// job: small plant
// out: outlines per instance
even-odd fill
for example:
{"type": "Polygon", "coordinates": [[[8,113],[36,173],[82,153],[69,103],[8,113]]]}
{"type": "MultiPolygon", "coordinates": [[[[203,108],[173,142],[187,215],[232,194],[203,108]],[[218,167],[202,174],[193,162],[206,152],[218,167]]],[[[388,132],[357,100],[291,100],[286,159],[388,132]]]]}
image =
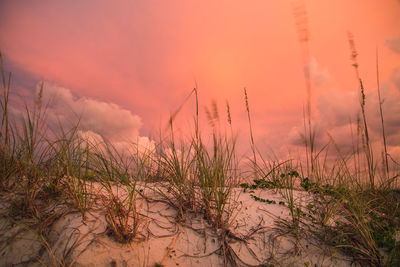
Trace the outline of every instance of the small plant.
{"type": "Polygon", "coordinates": [[[244,189],[248,189],[252,186],[254,185],[251,185],[251,186],[247,183],[241,183],[239,186],[244,189]]]}
{"type": "Polygon", "coordinates": [[[139,178],[142,178],[142,171],[149,157],[149,152],[143,154],[135,153],[141,157],[132,160],[118,152],[112,144],[105,142],[98,150],[95,154],[97,160],[96,171],[101,179],[100,181],[107,195],[102,197],[102,201],[107,211],[107,219],[110,232],[119,242],[124,243],[129,242],[134,238],[138,237],[138,230],[140,223],[140,218],[137,211],[136,202],[138,192],[137,187],[139,178]],[[137,163],[132,166],[132,162],[137,163]]]}
{"type": "Polygon", "coordinates": [[[185,211],[194,211],[197,209],[196,204],[196,183],[193,170],[195,161],[194,156],[193,141],[186,150],[184,143],[177,149],[173,142],[170,147],[161,152],[161,156],[162,158],[160,162],[161,166],[164,170],[164,175],[162,182],[166,184],[155,190],[173,206],[177,208],[179,220],[185,221],[185,211]],[[166,187],[167,192],[163,191],[161,187],[166,187]]]}
{"type": "Polygon", "coordinates": [[[44,133],[44,120],[46,108],[42,109],[42,104],[43,82],[36,97],[34,108],[32,112],[25,104],[25,116],[22,120],[21,125],[16,126],[19,131],[16,136],[17,141],[16,148],[16,169],[17,183],[23,191],[23,199],[20,205],[21,214],[26,215],[32,215],[36,217],[40,216],[38,211],[35,206],[35,201],[37,196],[41,189],[41,185],[44,181],[46,161],[51,157],[51,150],[47,143],[44,133]]]}
{"type": "Polygon", "coordinates": [[[253,180],[255,184],[255,188],[265,188],[269,189],[280,188],[282,185],[274,181],[270,181],[262,179],[255,179],[253,180]]]}
{"type": "Polygon", "coordinates": [[[91,181],[89,179],[92,165],[91,145],[88,140],[84,140],[77,136],[77,127],[74,127],[69,136],[61,129],[62,137],[53,145],[56,155],[57,162],[55,163],[56,175],[52,181],[55,187],[59,187],[61,191],[68,199],[72,200],[74,207],[80,211],[85,218],[85,213],[92,203],[92,198],[90,190],[91,181]],[[60,185],[59,177],[62,177],[60,185]]]}
{"type": "Polygon", "coordinates": [[[264,199],[251,194],[250,196],[256,201],[257,201],[269,204],[276,204],[276,201],[274,200],[264,199]]]}
{"type": "Polygon", "coordinates": [[[225,208],[229,200],[232,189],[234,185],[234,179],[229,173],[234,169],[232,165],[233,161],[234,144],[230,144],[227,140],[217,137],[214,133],[213,144],[213,154],[209,153],[205,146],[201,143],[196,146],[196,171],[199,181],[201,196],[207,218],[218,228],[223,227],[226,223],[226,218],[224,218],[225,208]]]}
{"type": "Polygon", "coordinates": [[[315,188],[317,184],[312,182],[310,182],[309,178],[306,177],[306,178],[301,179],[301,181],[300,185],[305,191],[309,191],[315,188]]]}
{"type": "Polygon", "coordinates": [[[300,248],[301,228],[300,223],[301,225],[301,218],[305,215],[302,211],[300,206],[295,202],[294,195],[294,189],[295,179],[299,177],[298,171],[293,170],[286,173],[281,174],[281,178],[284,186],[285,187],[281,189],[281,193],[285,199],[287,203],[290,213],[291,222],[287,225],[289,229],[293,234],[295,238],[295,254],[298,254],[300,252],[300,248]]]}
{"type": "Polygon", "coordinates": [[[131,210],[124,205],[125,204],[114,195],[111,199],[103,198],[102,200],[107,212],[107,219],[110,232],[119,242],[124,243],[130,242],[137,235],[137,231],[139,226],[139,216],[137,212],[135,207],[131,210]]]}
{"type": "Polygon", "coordinates": [[[283,188],[281,173],[285,171],[285,166],[291,161],[285,161],[278,163],[274,161],[266,161],[260,153],[259,155],[260,160],[255,167],[257,172],[257,176],[262,178],[252,180],[255,183],[251,186],[253,189],[258,188],[276,189],[283,188]]]}

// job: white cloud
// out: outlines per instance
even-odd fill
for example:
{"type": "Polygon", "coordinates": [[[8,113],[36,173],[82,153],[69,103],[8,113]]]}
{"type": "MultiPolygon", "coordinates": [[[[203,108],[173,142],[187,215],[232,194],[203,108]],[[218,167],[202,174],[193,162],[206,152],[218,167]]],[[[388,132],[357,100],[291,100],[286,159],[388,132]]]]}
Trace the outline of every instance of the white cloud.
{"type": "MultiPolygon", "coordinates": [[[[316,60],[312,59],[310,66],[311,75],[313,87],[312,88],[313,95],[312,108],[312,122],[316,132],[315,143],[317,147],[321,147],[328,143],[332,139],[342,152],[351,152],[353,144],[352,134],[355,142],[357,138],[357,116],[361,115],[360,100],[360,92],[356,91],[349,92],[342,90],[335,84],[329,72],[326,68],[320,66],[316,60]]],[[[400,122],[400,81],[399,69],[394,69],[391,79],[394,86],[390,86],[386,83],[382,83],[381,88],[382,105],[385,127],[385,134],[387,138],[389,149],[397,152],[400,144],[399,140],[400,122]]],[[[366,93],[366,115],[369,131],[370,141],[378,154],[382,148],[382,127],[379,110],[379,102],[376,88],[367,88],[366,93]]],[[[288,136],[289,143],[293,146],[300,146],[304,145],[300,133],[304,132],[302,122],[290,130],[288,136]]]]}
{"type": "Polygon", "coordinates": [[[80,129],[77,133],[78,136],[90,145],[91,145],[95,146],[104,142],[103,138],[98,134],[95,133],[91,131],[80,131],[80,129]]]}
{"type": "Polygon", "coordinates": [[[306,66],[310,71],[311,78],[313,85],[317,87],[331,80],[331,76],[327,68],[323,68],[320,66],[315,58],[316,57],[311,57],[310,62],[308,66],[306,66]]]}
{"type": "Polygon", "coordinates": [[[89,98],[83,97],[78,98],[73,96],[70,90],[53,84],[49,84],[45,83],[43,91],[43,103],[50,103],[47,111],[49,118],[49,122],[51,126],[56,126],[59,122],[64,126],[71,126],[79,122],[79,129],[84,132],[98,135],[112,142],[119,142],[123,141],[130,142],[134,142],[139,136],[139,130],[142,125],[141,118],[137,115],[132,114],[132,112],[115,104],[104,102],[89,98]]]}
{"type": "MultiPolygon", "coordinates": [[[[78,136],[92,145],[100,149],[105,148],[101,145],[108,142],[122,155],[136,155],[148,157],[154,153],[155,149],[155,142],[147,137],[139,135],[139,131],[142,124],[141,118],[130,111],[115,104],[96,100],[91,98],[83,97],[75,97],[69,89],[52,84],[45,83],[43,90],[43,97],[42,101],[44,105],[48,104],[46,113],[48,126],[55,131],[59,130],[60,125],[66,131],[78,125],[78,136]]],[[[39,85],[37,90],[41,90],[39,85]]]]}

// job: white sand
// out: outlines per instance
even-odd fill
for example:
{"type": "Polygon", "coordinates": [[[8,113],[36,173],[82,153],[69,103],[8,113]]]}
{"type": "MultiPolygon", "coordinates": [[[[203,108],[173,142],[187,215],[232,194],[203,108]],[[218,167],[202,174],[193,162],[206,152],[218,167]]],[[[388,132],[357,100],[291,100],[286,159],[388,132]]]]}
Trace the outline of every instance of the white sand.
{"type": "MultiPolygon", "coordinates": [[[[188,214],[185,222],[176,222],[177,212],[169,205],[160,201],[156,201],[157,197],[149,189],[145,189],[145,194],[151,196],[152,201],[138,200],[137,205],[141,220],[138,238],[127,245],[118,243],[113,236],[108,236],[106,215],[100,201],[87,213],[85,221],[79,212],[72,211],[57,219],[48,229],[48,249],[39,241],[37,236],[22,226],[11,222],[3,215],[0,219],[0,266],[26,266],[53,265],[57,263],[73,264],[75,266],[153,266],[158,263],[168,266],[223,266],[223,260],[220,237],[221,232],[215,231],[205,220],[201,214],[188,214]]],[[[264,199],[274,200],[277,204],[269,204],[254,200],[249,193],[238,187],[233,192],[232,203],[235,207],[231,219],[229,229],[232,234],[227,239],[233,256],[238,264],[244,266],[257,266],[263,263],[279,266],[305,266],[305,262],[313,266],[349,266],[350,262],[337,255],[332,256],[333,249],[324,247],[311,237],[303,236],[299,245],[299,255],[294,255],[295,240],[292,234],[282,232],[276,222],[281,219],[290,220],[289,209],[277,203],[284,200],[282,196],[274,191],[257,189],[251,194],[264,199]]],[[[295,191],[296,202],[305,204],[311,201],[311,196],[305,192],[295,191]]],[[[54,210],[61,210],[67,206],[60,203],[54,210]]],[[[4,204],[0,214],[5,214],[7,208],[4,204]]]]}

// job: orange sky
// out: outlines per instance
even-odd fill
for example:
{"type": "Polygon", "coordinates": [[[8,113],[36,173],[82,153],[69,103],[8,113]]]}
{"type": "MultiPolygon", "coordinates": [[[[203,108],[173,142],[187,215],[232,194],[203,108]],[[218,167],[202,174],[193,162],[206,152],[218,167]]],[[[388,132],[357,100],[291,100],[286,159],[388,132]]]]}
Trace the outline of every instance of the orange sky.
{"type": "MultiPolygon", "coordinates": [[[[256,139],[259,145],[278,150],[298,142],[302,121],[302,107],[306,99],[301,51],[292,10],[292,1],[261,0],[247,1],[232,0],[208,1],[138,1],[128,0],[108,1],[104,0],[70,1],[36,0],[2,0],[0,4],[0,48],[11,71],[16,74],[15,87],[34,91],[37,81],[44,80],[53,86],[68,88],[77,97],[89,98],[102,103],[113,103],[141,118],[141,123],[132,123],[142,135],[151,135],[159,128],[160,120],[180,105],[197,81],[202,107],[216,100],[223,114],[226,99],[231,105],[234,126],[244,138],[248,138],[246,115],[243,100],[243,86],[248,90],[256,139]]],[[[336,134],[338,140],[346,143],[345,126],[350,115],[355,121],[355,113],[358,109],[358,85],[351,65],[347,31],[353,32],[358,52],[361,76],[371,97],[376,97],[375,48],[379,48],[381,84],[386,100],[384,108],[388,115],[387,122],[394,151],[400,143],[400,98],[400,1],[396,0],[310,0],[305,2],[309,23],[313,105],[314,116],[321,133],[321,141],[326,139],[325,131],[336,134]]],[[[376,99],[370,99],[371,126],[379,134],[379,125],[376,116],[376,99]]],[[[185,111],[194,109],[189,105],[185,111]]]]}

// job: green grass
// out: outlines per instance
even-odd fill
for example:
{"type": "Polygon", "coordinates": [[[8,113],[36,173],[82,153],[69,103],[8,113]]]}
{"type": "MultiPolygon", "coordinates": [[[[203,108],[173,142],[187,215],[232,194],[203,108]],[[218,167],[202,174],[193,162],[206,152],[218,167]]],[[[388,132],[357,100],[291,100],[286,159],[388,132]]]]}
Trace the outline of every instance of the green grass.
{"type": "Polygon", "coordinates": [[[53,170],[57,170],[49,180],[52,191],[58,191],[63,194],[66,198],[71,200],[75,208],[81,212],[83,217],[94,201],[90,191],[91,183],[90,174],[92,173],[91,166],[92,149],[92,144],[78,136],[76,126],[67,133],[60,127],[61,136],[59,137],[57,142],[52,143],[52,147],[55,155],[53,170]]]}
{"type": "Polygon", "coordinates": [[[227,211],[226,207],[229,202],[232,189],[236,185],[231,173],[234,168],[233,163],[233,159],[234,143],[217,136],[214,132],[212,152],[207,149],[203,143],[199,143],[196,148],[196,174],[198,178],[203,205],[207,218],[214,224],[216,228],[226,227],[227,226],[230,214],[224,213],[227,211]]]}
{"type": "MultiPolygon", "coordinates": [[[[143,176],[146,163],[150,160],[150,150],[142,154],[138,152],[126,158],[109,142],[105,142],[96,148],[94,153],[95,163],[94,168],[97,178],[106,193],[101,195],[102,202],[107,212],[107,217],[109,232],[120,242],[124,243],[129,242],[139,236],[141,236],[138,231],[141,221],[137,208],[136,201],[139,193],[138,188],[139,180],[146,182],[147,177],[143,176]]],[[[134,147],[138,150],[137,146],[134,147]]]]}
{"type": "Polygon", "coordinates": [[[196,190],[195,172],[194,174],[195,162],[193,142],[191,142],[187,148],[183,142],[177,149],[176,144],[172,143],[168,146],[164,148],[161,154],[161,159],[160,163],[161,167],[164,171],[161,187],[156,189],[159,194],[173,206],[178,210],[178,221],[184,221],[186,212],[191,211],[196,212],[198,208],[196,190]],[[163,189],[165,188],[167,192],[163,189]]]}

